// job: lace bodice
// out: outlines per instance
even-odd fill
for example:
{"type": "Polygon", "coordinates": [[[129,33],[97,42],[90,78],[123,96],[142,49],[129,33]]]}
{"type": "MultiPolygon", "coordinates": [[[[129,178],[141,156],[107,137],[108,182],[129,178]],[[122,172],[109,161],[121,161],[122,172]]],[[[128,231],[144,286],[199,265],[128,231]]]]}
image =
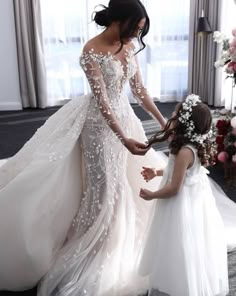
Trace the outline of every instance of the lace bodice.
{"type": "Polygon", "coordinates": [[[125,85],[128,80],[133,94],[140,104],[148,95],[146,88],[143,85],[135,53],[133,48],[125,49],[125,55],[124,62],[122,62],[109,52],[105,54],[96,52],[94,48],[83,52],[80,58],[80,64],[85,73],[91,88],[94,100],[93,105],[94,112],[90,117],[94,117],[96,121],[99,116],[95,114],[97,109],[100,109],[101,115],[107,122],[110,127],[117,135],[121,139],[125,136],[123,128],[120,127],[124,118],[127,118],[130,109],[128,97],[125,93],[125,85]]]}
{"type": "Polygon", "coordinates": [[[124,89],[125,83],[129,80],[132,92],[137,99],[141,101],[147,93],[147,91],[143,85],[134,50],[130,48],[125,50],[125,62],[123,63],[112,54],[108,51],[106,54],[100,53],[96,53],[94,49],[91,49],[87,52],[83,52],[80,58],[80,64],[84,71],[87,77],[92,91],[95,97],[99,101],[103,101],[105,100],[112,104],[119,103],[119,99],[124,89]]]}
{"type": "Polygon", "coordinates": [[[92,90],[94,94],[98,100],[109,100],[110,103],[118,103],[118,99],[122,91],[127,80],[131,78],[135,74],[136,70],[136,66],[130,52],[126,51],[126,64],[122,64],[120,60],[115,59],[115,58],[109,51],[107,54],[97,53],[92,49],[88,52],[83,53],[80,59],[80,63],[87,77],[90,84],[92,90]]]}

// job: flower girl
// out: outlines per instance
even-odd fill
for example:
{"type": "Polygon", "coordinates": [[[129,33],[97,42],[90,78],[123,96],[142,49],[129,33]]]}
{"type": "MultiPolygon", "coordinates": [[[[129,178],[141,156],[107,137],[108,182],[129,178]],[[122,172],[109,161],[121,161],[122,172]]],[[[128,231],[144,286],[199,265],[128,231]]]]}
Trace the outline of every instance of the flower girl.
{"type": "Polygon", "coordinates": [[[149,141],[150,145],[170,138],[170,155],[168,164],[164,171],[145,167],[141,173],[147,182],[156,176],[163,176],[160,189],[154,192],[144,189],[140,189],[140,197],[146,200],[156,199],[155,212],[148,234],[146,245],[143,252],[140,264],[140,271],[142,275],[148,276],[150,289],[148,295],[193,296],[226,296],[228,291],[227,250],[223,221],[217,208],[206,169],[202,166],[212,165],[214,159],[213,150],[210,139],[211,115],[209,108],[195,95],[189,95],[183,103],[178,104],[176,109],[164,130],[158,133],[149,141]],[[159,295],[157,291],[164,292],[159,295]]]}

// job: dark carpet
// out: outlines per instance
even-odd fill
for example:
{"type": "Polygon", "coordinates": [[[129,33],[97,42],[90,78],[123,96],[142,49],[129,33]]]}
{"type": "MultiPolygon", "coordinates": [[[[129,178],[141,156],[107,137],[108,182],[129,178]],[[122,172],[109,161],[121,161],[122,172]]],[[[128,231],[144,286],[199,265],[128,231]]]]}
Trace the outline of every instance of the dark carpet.
{"type": "MultiPolygon", "coordinates": [[[[43,109],[26,109],[22,111],[0,111],[0,159],[9,158],[16,154],[21,148],[32,136],[35,132],[45,121],[50,116],[60,108],[58,107],[43,109]]],[[[236,202],[236,184],[230,185],[224,180],[224,173],[221,164],[210,168],[210,175],[222,188],[230,198],[236,202]]],[[[158,127],[151,119],[153,119],[137,105],[132,105],[132,106],[136,114],[143,123],[145,131],[146,131],[148,138],[153,135],[158,127]]],[[[229,279],[230,287],[230,292],[227,296],[236,296],[236,251],[228,253],[229,279]]],[[[176,103],[157,103],[157,105],[164,116],[169,118],[174,109],[176,103]]],[[[14,292],[0,291],[0,296],[37,296],[36,288],[34,289],[22,292],[14,292]]],[[[157,145],[153,148],[166,151],[167,143],[160,144],[157,145]]]]}

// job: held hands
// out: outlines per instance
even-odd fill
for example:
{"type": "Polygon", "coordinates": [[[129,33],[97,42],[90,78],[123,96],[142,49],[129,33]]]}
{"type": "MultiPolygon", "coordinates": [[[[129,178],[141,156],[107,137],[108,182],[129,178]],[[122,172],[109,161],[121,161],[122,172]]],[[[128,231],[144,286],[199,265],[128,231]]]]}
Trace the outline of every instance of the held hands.
{"type": "Polygon", "coordinates": [[[147,182],[149,181],[155,177],[156,177],[156,170],[153,168],[143,167],[143,171],[141,173],[145,181],[147,182]]]}
{"type": "Polygon", "coordinates": [[[143,197],[143,199],[148,201],[153,199],[155,198],[154,196],[154,192],[150,191],[146,189],[142,189],[142,187],[139,194],[142,199],[143,197]]]}
{"type": "Polygon", "coordinates": [[[150,148],[151,147],[147,147],[147,144],[141,143],[131,138],[127,138],[123,140],[125,146],[132,154],[137,155],[145,155],[146,153],[150,148]]]}

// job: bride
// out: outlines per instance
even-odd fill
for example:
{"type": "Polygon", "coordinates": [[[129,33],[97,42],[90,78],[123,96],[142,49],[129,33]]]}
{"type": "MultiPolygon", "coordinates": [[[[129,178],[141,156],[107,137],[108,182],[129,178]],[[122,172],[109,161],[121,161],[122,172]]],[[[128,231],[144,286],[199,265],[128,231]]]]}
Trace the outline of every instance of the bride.
{"type": "MultiPolygon", "coordinates": [[[[82,295],[97,296],[136,295],[148,288],[146,279],[137,274],[139,257],[144,244],[146,231],[152,215],[152,203],[147,204],[139,198],[139,191],[144,182],[140,173],[143,165],[164,167],[167,161],[165,155],[147,149],[145,144],[146,138],[140,121],[134,114],[125,91],[125,85],[128,80],[133,94],[146,110],[151,113],[164,127],[164,119],[143,86],[136,57],[137,50],[133,46],[132,39],[137,38],[142,50],[145,46],[143,38],[149,31],[149,19],[143,4],[138,0],[110,0],[108,7],[96,13],[94,19],[97,24],[106,28],[102,33],[86,43],[80,59],[80,63],[88,79],[92,93],[78,98],[65,105],[46,122],[14,157],[7,161],[0,170],[0,290],[23,290],[33,287],[40,281],[38,288],[38,296],[78,296],[82,295]]],[[[235,205],[213,184],[217,201],[225,221],[230,237],[236,232],[235,205]]],[[[156,188],[158,184],[149,184],[149,190],[156,188]]],[[[230,241],[230,247],[235,247],[235,241],[230,241]]]]}
{"type": "Polygon", "coordinates": [[[93,93],[73,100],[62,108],[47,121],[21,150],[0,169],[0,238],[1,242],[0,253],[0,290],[22,290],[32,287],[40,281],[37,295],[113,295],[122,289],[139,291],[143,284],[135,282],[135,267],[139,250],[142,246],[146,226],[149,219],[151,207],[138,198],[139,189],[143,182],[141,174],[142,165],[148,161],[150,165],[154,162],[161,166],[165,166],[165,155],[146,150],[146,138],[140,121],[135,115],[124,90],[126,81],[129,81],[134,95],[141,103],[147,111],[152,113],[164,127],[165,121],[142,84],[136,58],[136,51],[131,40],[137,37],[142,50],[145,46],[143,38],[149,31],[149,20],[145,8],[139,0],[110,0],[109,7],[95,13],[95,22],[101,26],[105,26],[106,30],[85,45],[80,62],[90,84],[93,93]]]}

